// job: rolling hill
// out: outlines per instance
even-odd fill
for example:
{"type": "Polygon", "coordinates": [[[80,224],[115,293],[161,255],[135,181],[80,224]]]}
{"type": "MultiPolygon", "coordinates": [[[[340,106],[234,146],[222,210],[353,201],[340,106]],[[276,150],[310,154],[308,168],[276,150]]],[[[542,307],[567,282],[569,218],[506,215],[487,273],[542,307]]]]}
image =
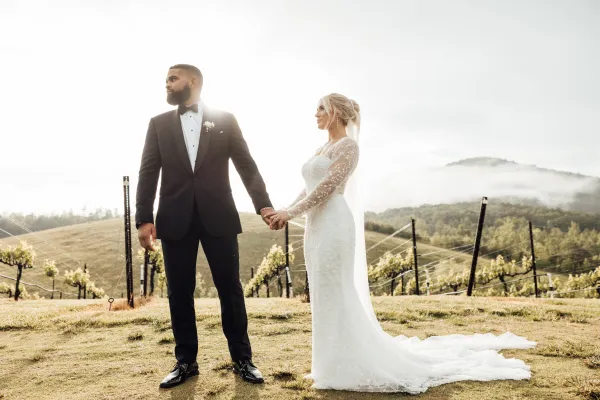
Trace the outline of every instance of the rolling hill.
{"type": "MultiPolygon", "coordinates": [[[[516,259],[529,252],[527,221],[545,232],[536,245],[539,258],[538,267],[542,268],[565,264],[565,268],[553,272],[580,272],[585,258],[598,257],[600,250],[600,179],[580,174],[553,170],[496,158],[481,157],[457,161],[444,166],[438,172],[464,181],[475,188],[468,193],[480,193],[489,199],[483,233],[481,254],[493,253],[516,259]],[[556,228],[566,234],[552,233],[556,228]],[[558,259],[554,256],[558,253],[563,255],[558,259]]],[[[118,210],[98,210],[94,213],[83,216],[67,213],[57,216],[9,215],[34,233],[7,238],[7,232],[16,228],[9,218],[0,218],[0,244],[13,244],[21,239],[33,245],[40,260],[47,258],[56,261],[62,278],[66,269],[75,269],[87,264],[94,282],[111,296],[118,297],[125,291],[123,223],[122,218],[115,218],[118,210]]],[[[381,212],[366,212],[366,219],[370,224],[366,239],[368,248],[414,218],[416,219],[420,267],[455,254],[458,261],[470,260],[471,253],[458,253],[447,249],[473,243],[480,209],[480,196],[473,196],[471,200],[437,204],[423,204],[417,207],[390,208],[381,212]]],[[[262,258],[273,244],[284,245],[284,232],[271,232],[256,214],[241,213],[244,234],[239,237],[241,258],[241,278],[243,283],[249,281],[252,267],[257,268],[262,258]]],[[[373,264],[387,250],[394,249],[401,250],[410,248],[410,233],[408,229],[368,253],[368,261],[373,264]]],[[[292,267],[293,286],[302,289],[305,281],[303,255],[301,248],[292,267]]],[[[198,271],[202,276],[208,296],[216,296],[205,257],[200,250],[198,260],[198,271]]],[[[23,281],[51,288],[51,282],[38,267],[24,272],[23,281]]],[[[134,265],[134,287],[138,290],[141,261],[136,257],[139,246],[134,232],[133,243],[134,265]]],[[[302,245],[302,229],[292,225],[290,243],[302,245]]],[[[0,275],[15,276],[14,269],[0,263],[0,275]]],[[[459,193],[462,189],[450,179],[447,188],[435,188],[459,193]]],[[[75,292],[74,288],[63,286],[61,277],[57,282],[59,288],[66,292],[75,292]]],[[[271,294],[277,295],[276,283],[272,285],[271,294]]]]}
{"type": "MultiPolygon", "coordinates": [[[[2,239],[2,244],[9,245],[16,244],[20,239],[34,246],[38,260],[48,259],[55,260],[60,271],[56,282],[57,289],[76,294],[76,290],[63,284],[64,270],[73,270],[86,264],[91,276],[97,287],[102,287],[109,296],[118,297],[126,291],[124,235],[123,220],[119,218],[110,219],[63,227],[2,239]]],[[[244,284],[251,278],[251,267],[257,268],[264,256],[273,244],[285,245],[284,231],[271,231],[256,214],[240,213],[244,232],[239,237],[241,264],[240,278],[244,284]]],[[[470,260],[471,253],[461,253],[418,242],[419,264],[423,265],[454,255],[457,260],[470,260]]],[[[368,262],[376,262],[385,251],[397,248],[395,252],[411,248],[411,243],[404,238],[393,237],[368,252],[368,262]]],[[[294,289],[298,291],[304,287],[305,277],[304,257],[301,250],[297,250],[295,260],[291,268],[294,289]]],[[[45,276],[40,267],[25,271],[22,278],[24,282],[37,284],[47,288],[51,288],[51,280],[45,276]]],[[[206,259],[200,249],[197,266],[210,296],[216,296],[206,259]]],[[[132,237],[134,261],[134,287],[137,294],[139,289],[140,266],[141,262],[135,257],[140,247],[134,232],[132,237]]],[[[302,245],[303,229],[290,224],[290,243],[297,247],[302,245]]],[[[386,237],[386,233],[366,232],[366,246],[369,248],[386,237]]],[[[0,264],[0,274],[12,277],[16,276],[15,268],[0,264]]],[[[278,296],[277,288],[275,282],[271,285],[271,296],[278,296]]],[[[39,289],[27,287],[29,292],[34,292],[39,289]]],[[[14,282],[0,277],[0,281],[14,282]]],[[[265,291],[261,290],[262,297],[265,291]]]]}

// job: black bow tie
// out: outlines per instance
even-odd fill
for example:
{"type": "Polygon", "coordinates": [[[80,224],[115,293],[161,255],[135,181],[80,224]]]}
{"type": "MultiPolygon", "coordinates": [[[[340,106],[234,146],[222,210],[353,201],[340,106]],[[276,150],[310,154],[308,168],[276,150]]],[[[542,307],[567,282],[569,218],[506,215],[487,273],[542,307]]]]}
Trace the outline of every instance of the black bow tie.
{"type": "Polygon", "coordinates": [[[192,111],[196,113],[198,113],[198,104],[196,103],[188,107],[188,106],[183,105],[179,105],[178,110],[179,115],[181,115],[188,111],[192,111]]]}

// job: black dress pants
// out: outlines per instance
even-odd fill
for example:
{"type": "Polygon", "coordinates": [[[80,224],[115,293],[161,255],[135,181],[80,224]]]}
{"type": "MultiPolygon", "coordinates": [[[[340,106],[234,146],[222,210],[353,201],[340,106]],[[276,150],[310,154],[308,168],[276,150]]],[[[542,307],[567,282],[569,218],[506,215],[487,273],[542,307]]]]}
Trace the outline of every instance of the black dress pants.
{"type": "Polygon", "coordinates": [[[217,290],[221,306],[221,318],[223,331],[228,342],[229,351],[233,361],[242,360],[250,360],[252,356],[251,347],[247,331],[248,323],[243,290],[239,276],[239,253],[237,235],[218,237],[208,235],[203,227],[196,209],[189,230],[181,240],[161,240],[162,244],[168,289],[168,295],[172,326],[175,342],[175,355],[178,362],[189,363],[196,361],[198,350],[198,340],[194,302],[194,293],[196,285],[196,265],[199,243],[201,244],[210,268],[214,284],[217,290]]]}

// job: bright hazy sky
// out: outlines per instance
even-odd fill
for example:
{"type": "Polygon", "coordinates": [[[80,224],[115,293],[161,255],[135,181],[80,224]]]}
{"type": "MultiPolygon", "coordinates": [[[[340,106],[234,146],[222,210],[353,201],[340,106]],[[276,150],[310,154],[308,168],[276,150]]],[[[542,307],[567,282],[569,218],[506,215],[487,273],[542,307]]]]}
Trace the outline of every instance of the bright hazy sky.
{"type": "MultiPolygon", "coordinates": [[[[3,0],[0,4],[0,72],[4,80],[0,94],[0,211],[46,212],[99,207],[123,209],[121,176],[131,175],[133,210],[138,169],[148,119],[173,107],[166,104],[164,82],[168,67],[178,62],[196,64],[205,75],[203,100],[210,106],[235,113],[276,207],[287,205],[303,186],[299,167],[327,137],[316,129],[314,114],[318,99],[329,92],[340,92],[358,101],[363,112],[361,166],[370,175],[367,205],[372,210],[429,200],[425,195],[414,197],[428,170],[465,157],[494,156],[530,164],[600,176],[600,2],[592,0],[537,1],[507,0],[485,1],[405,0],[318,1],[264,0],[248,1],[129,1],[125,0],[51,1],[3,0]]],[[[232,167],[232,181],[236,203],[241,211],[252,210],[251,201],[232,167]]],[[[443,187],[442,179],[435,200],[458,187],[443,187]]]]}

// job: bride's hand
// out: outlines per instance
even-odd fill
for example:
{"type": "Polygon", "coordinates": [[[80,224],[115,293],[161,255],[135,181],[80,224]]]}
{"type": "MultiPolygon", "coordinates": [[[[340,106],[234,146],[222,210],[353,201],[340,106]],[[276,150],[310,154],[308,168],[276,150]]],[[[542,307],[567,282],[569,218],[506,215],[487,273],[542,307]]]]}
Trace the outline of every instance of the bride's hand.
{"type": "Polygon", "coordinates": [[[285,225],[285,223],[291,219],[287,211],[283,210],[281,211],[277,211],[267,214],[268,215],[266,216],[271,218],[270,228],[278,230],[283,228],[285,225]]]}

